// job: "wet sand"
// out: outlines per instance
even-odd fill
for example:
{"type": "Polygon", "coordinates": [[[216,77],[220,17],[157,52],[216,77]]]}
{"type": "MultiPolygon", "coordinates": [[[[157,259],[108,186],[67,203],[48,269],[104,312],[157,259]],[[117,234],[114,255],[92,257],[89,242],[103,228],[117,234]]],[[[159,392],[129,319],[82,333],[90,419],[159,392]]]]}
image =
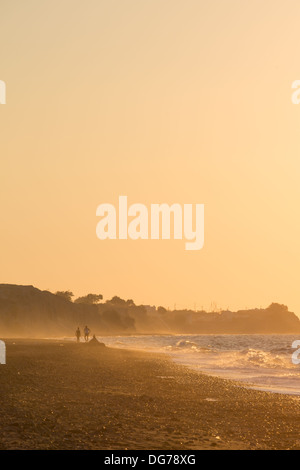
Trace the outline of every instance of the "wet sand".
{"type": "Polygon", "coordinates": [[[173,363],[166,356],[96,347],[90,345],[55,341],[23,340],[7,340],[7,366],[0,365],[0,449],[121,449],[175,450],[214,449],[300,449],[300,398],[245,389],[232,382],[203,375],[173,363]]]}

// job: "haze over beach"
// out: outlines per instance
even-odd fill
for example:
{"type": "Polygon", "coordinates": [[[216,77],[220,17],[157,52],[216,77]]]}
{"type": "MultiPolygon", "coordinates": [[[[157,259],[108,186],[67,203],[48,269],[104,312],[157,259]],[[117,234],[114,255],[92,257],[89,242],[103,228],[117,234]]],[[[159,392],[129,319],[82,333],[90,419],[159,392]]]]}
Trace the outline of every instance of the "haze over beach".
{"type": "Polygon", "coordinates": [[[1,211],[0,330],[0,449],[100,449],[105,450],[300,449],[300,316],[299,273],[300,258],[299,185],[300,74],[298,57],[300,1],[264,0],[88,0],[0,0],[0,189],[1,211]]]}

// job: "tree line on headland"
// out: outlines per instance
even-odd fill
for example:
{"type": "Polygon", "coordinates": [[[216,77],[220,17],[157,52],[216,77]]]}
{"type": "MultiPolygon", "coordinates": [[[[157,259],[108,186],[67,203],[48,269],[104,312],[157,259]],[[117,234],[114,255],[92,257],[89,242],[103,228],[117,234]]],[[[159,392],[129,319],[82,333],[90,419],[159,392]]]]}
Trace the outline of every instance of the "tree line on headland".
{"type": "Polygon", "coordinates": [[[227,311],[213,312],[186,310],[168,310],[161,306],[157,307],[148,305],[136,305],[132,299],[125,300],[115,296],[104,302],[102,294],[88,294],[73,300],[74,294],[70,291],[59,291],[55,293],[40,290],[32,286],[24,286],[4,284],[0,284],[0,337],[52,337],[73,336],[76,328],[88,324],[94,334],[100,335],[129,334],[295,334],[300,333],[300,320],[294,313],[290,312],[286,306],[275,303],[266,308],[243,310],[235,312],[227,311]]]}

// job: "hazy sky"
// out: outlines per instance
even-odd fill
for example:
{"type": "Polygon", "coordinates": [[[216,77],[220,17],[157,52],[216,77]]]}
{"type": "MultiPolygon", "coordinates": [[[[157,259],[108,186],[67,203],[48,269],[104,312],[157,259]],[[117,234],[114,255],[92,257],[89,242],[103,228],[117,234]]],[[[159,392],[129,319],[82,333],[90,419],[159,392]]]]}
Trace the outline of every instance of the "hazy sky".
{"type": "Polygon", "coordinates": [[[265,307],[273,301],[284,303],[300,315],[299,276],[300,258],[299,185],[300,155],[300,107],[291,103],[291,82],[300,78],[299,41],[300,0],[92,0],[0,0],[0,79],[7,83],[7,106],[0,105],[1,283],[34,284],[41,289],[72,289],[77,296],[92,292],[104,294],[105,299],[115,295],[146,303],[167,306],[209,308],[212,301],[222,308],[265,307]],[[184,251],[184,241],[101,241],[96,238],[96,207],[106,201],[117,205],[118,195],[127,195],[130,203],[205,203],[205,248],[199,252],[184,251]]]}

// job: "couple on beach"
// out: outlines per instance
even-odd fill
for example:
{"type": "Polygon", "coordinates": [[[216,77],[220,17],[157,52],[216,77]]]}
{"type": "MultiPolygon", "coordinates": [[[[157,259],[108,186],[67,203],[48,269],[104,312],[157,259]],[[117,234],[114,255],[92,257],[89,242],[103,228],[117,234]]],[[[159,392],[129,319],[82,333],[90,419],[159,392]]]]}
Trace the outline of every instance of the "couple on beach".
{"type": "MultiPolygon", "coordinates": [[[[86,325],[83,331],[84,333],[84,339],[87,343],[89,340],[90,330],[87,325],[86,325]]],[[[78,327],[75,333],[77,339],[77,343],[79,343],[80,342],[81,334],[80,328],[78,327]]]]}

